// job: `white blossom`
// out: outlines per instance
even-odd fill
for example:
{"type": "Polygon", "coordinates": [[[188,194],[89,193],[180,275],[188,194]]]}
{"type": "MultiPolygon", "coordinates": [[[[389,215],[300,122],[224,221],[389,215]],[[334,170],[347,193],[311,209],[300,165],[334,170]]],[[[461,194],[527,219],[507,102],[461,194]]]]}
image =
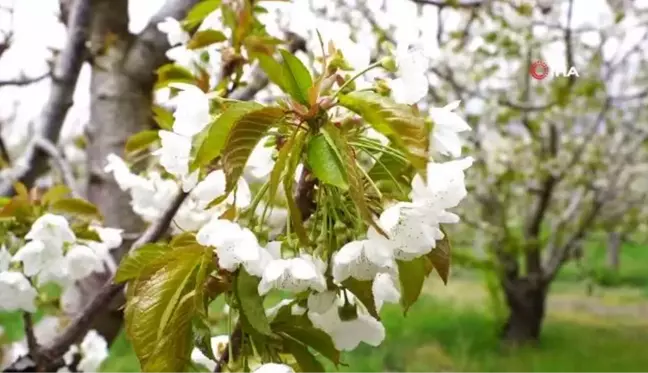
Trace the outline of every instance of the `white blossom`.
{"type": "Polygon", "coordinates": [[[355,302],[353,295],[347,292],[346,297],[338,295],[337,300],[326,311],[321,313],[310,310],[308,316],[314,326],[322,330],[330,335],[337,349],[345,351],[350,351],[354,349],[362,342],[366,343],[372,346],[377,346],[381,344],[385,337],[385,329],[381,322],[375,319],[359,306],[357,308],[357,318],[350,320],[342,320],[339,313],[339,307],[345,306],[346,298],[350,301],[346,306],[353,305],[355,302]]]}
{"type": "Polygon", "coordinates": [[[372,285],[372,292],[375,302],[376,310],[380,311],[382,307],[385,303],[399,303],[401,295],[396,285],[396,281],[392,275],[388,273],[378,273],[374,279],[372,285]]]}
{"type": "Polygon", "coordinates": [[[72,280],[79,280],[84,278],[94,272],[102,272],[105,270],[102,258],[88,246],[78,244],[71,247],[71,248],[65,256],[68,272],[72,280]]]}
{"type": "Polygon", "coordinates": [[[428,62],[425,56],[417,49],[412,50],[403,46],[399,46],[396,53],[396,61],[398,70],[396,74],[397,78],[390,81],[389,85],[392,91],[392,96],[395,101],[406,104],[415,104],[422,100],[428,94],[429,88],[429,83],[426,75],[428,66],[428,62]]]}
{"type": "Polygon", "coordinates": [[[295,373],[294,369],[289,366],[284,364],[272,363],[266,363],[257,368],[252,372],[255,373],[295,373]]]}
{"type": "Polygon", "coordinates": [[[157,26],[158,30],[163,33],[166,34],[169,45],[173,47],[179,44],[183,44],[188,42],[190,38],[189,34],[183,29],[180,23],[175,19],[171,17],[166,17],[163,21],[158,23],[157,26]]]}
{"type": "Polygon", "coordinates": [[[284,290],[297,293],[310,289],[320,292],[326,290],[326,282],[320,265],[311,257],[307,255],[303,255],[294,258],[274,260],[267,264],[258,287],[259,294],[265,295],[273,288],[284,290]]]}
{"type": "Polygon", "coordinates": [[[215,219],[208,223],[199,230],[196,236],[197,242],[203,245],[215,247],[219,262],[219,266],[224,269],[229,271],[233,271],[237,269],[239,265],[248,262],[257,261],[261,259],[261,248],[254,233],[234,222],[222,219],[215,219]]]}
{"type": "MultiPolygon", "coordinates": [[[[225,194],[226,190],[226,178],[223,170],[217,170],[210,173],[192,190],[191,197],[195,199],[199,208],[205,208],[215,199],[225,194]]],[[[240,178],[237,183],[236,189],[235,193],[232,193],[225,199],[224,204],[235,205],[240,208],[248,207],[251,201],[251,192],[247,183],[244,179],[240,178]]]]}
{"type": "Polygon", "coordinates": [[[392,251],[389,244],[384,240],[359,240],[349,242],[333,255],[332,262],[332,272],[334,281],[341,282],[351,277],[361,280],[372,280],[378,273],[386,271],[394,267],[395,264],[392,251]]]}
{"type": "Polygon", "coordinates": [[[189,175],[189,165],[192,142],[190,137],[184,136],[170,131],[160,130],[158,133],[161,140],[161,148],[152,153],[159,156],[159,161],[166,171],[179,178],[185,177],[189,175]]]}
{"type": "Polygon", "coordinates": [[[459,133],[472,130],[466,121],[453,111],[458,108],[460,101],[455,101],[441,108],[430,108],[430,116],[434,123],[432,134],[431,134],[433,149],[444,155],[449,155],[453,157],[458,157],[461,155],[462,141],[458,134],[459,133]]]}
{"type": "Polygon", "coordinates": [[[0,310],[10,311],[23,310],[29,312],[36,312],[35,301],[37,293],[28,280],[22,273],[10,271],[0,272],[0,310]]]}
{"type": "Polygon", "coordinates": [[[375,241],[382,241],[384,245],[391,246],[395,258],[405,260],[410,260],[430,252],[436,246],[436,240],[442,239],[443,235],[433,215],[430,215],[428,210],[416,204],[404,202],[400,202],[384,210],[379,219],[379,226],[387,233],[388,239],[386,239],[372,227],[368,230],[368,239],[375,241]]]}
{"type": "Polygon", "coordinates": [[[12,258],[11,254],[9,252],[5,246],[6,245],[2,245],[1,247],[0,245],[0,272],[7,271],[9,268],[12,258]]]}
{"type": "Polygon", "coordinates": [[[53,264],[62,257],[63,253],[62,248],[56,245],[45,245],[44,241],[37,240],[33,240],[28,242],[17,251],[12,260],[16,262],[20,261],[23,265],[23,272],[28,276],[34,276],[53,264]]]}
{"type": "Polygon", "coordinates": [[[105,339],[98,333],[94,330],[90,330],[86,335],[80,345],[80,350],[82,357],[78,365],[79,370],[83,372],[97,372],[101,364],[108,356],[108,345],[105,339]]]}
{"type": "MultiPolygon", "coordinates": [[[[211,338],[211,345],[214,356],[217,360],[221,358],[222,354],[224,353],[227,348],[229,341],[229,335],[219,335],[211,338]]],[[[191,359],[194,363],[201,364],[211,372],[215,369],[216,362],[204,355],[200,349],[194,348],[191,354],[191,359]]]]}
{"type": "Polygon", "coordinates": [[[175,120],[173,126],[173,130],[176,134],[190,138],[203,130],[208,125],[211,120],[209,99],[205,93],[195,85],[182,83],[174,83],[169,86],[180,89],[178,95],[171,99],[171,103],[175,105],[176,109],[173,115],[175,120]]]}
{"type": "Polygon", "coordinates": [[[121,190],[125,191],[131,188],[143,179],[143,178],[139,176],[132,173],[122,158],[112,153],[107,156],[107,163],[104,168],[104,172],[109,173],[113,173],[114,178],[121,190]]]}
{"type": "Polygon", "coordinates": [[[108,249],[112,249],[117,248],[121,246],[123,240],[122,236],[123,232],[123,229],[104,227],[94,225],[90,228],[95,231],[101,239],[102,243],[106,245],[108,249]]]}
{"type": "Polygon", "coordinates": [[[269,137],[265,137],[256,145],[246,163],[245,168],[245,175],[255,181],[264,180],[270,174],[274,166],[273,154],[276,148],[265,146],[269,137]]]}
{"type": "Polygon", "coordinates": [[[467,194],[464,171],[472,165],[473,161],[472,157],[440,163],[429,162],[427,168],[428,183],[426,184],[420,176],[416,175],[412,181],[412,191],[411,195],[412,201],[443,209],[456,207],[467,194]]]}
{"type": "Polygon", "coordinates": [[[42,241],[47,247],[52,249],[56,248],[61,249],[65,243],[73,243],[76,239],[75,235],[72,231],[67,220],[62,216],[48,213],[38,218],[32,225],[30,230],[25,237],[26,239],[42,241]]]}

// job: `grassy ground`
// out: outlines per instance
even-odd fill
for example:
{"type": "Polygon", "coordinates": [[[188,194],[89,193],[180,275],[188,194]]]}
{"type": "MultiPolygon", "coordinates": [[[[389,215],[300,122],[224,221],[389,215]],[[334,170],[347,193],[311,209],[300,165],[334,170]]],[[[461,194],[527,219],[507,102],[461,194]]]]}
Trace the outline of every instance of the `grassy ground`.
{"type": "MultiPolygon", "coordinates": [[[[648,290],[648,247],[626,246],[623,251],[620,273],[609,277],[615,280],[589,289],[582,275],[583,271],[572,265],[566,268],[552,288],[548,306],[548,313],[540,347],[510,351],[500,345],[497,335],[499,324],[488,307],[488,295],[478,276],[470,274],[454,276],[446,288],[435,278],[425,285],[425,294],[404,319],[398,306],[386,307],[382,314],[388,337],[380,347],[375,348],[364,345],[343,357],[346,365],[340,371],[594,371],[640,371],[648,368],[648,290]]],[[[137,371],[140,366],[123,334],[112,347],[111,356],[102,369],[112,372],[137,371]]],[[[581,267],[594,271],[602,271],[605,256],[602,247],[594,246],[586,254],[581,267]]],[[[19,337],[18,319],[0,315],[0,324],[11,331],[12,339],[19,337]]]]}

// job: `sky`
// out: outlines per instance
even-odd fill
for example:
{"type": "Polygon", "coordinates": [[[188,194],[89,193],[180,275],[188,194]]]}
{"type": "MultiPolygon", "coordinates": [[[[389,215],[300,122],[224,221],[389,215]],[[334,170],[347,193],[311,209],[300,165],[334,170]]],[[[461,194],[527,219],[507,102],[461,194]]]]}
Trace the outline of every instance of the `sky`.
{"type": "MultiPolygon", "coordinates": [[[[0,80],[10,79],[18,77],[35,77],[44,74],[48,68],[47,62],[52,56],[52,49],[62,49],[66,39],[66,29],[58,21],[58,0],[0,0],[0,8],[14,6],[13,26],[14,30],[14,42],[11,49],[0,59],[0,80]]],[[[438,19],[436,8],[431,6],[422,7],[420,14],[417,6],[407,0],[367,0],[366,4],[374,13],[377,22],[381,25],[399,25],[394,31],[394,38],[404,42],[416,42],[425,46],[426,55],[432,59],[436,54],[436,26],[438,19]],[[384,3],[386,11],[380,10],[384,3]]],[[[12,122],[11,129],[7,126],[2,128],[2,135],[9,148],[19,152],[27,140],[30,127],[48,97],[50,81],[46,79],[27,87],[0,87],[0,122],[12,122]]],[[[83,66],[74,99],[74,104],[66,120],[62,135],[62,141],[69,141],[82,132],[82,126],[88,119],[89,96],[88,92],[90,73],[89,66],[83,66]]],[[[598,28],[602,25],[613,23],[613,17],[605,0],[574,0],[573,28],[598,28]]],[[[323,9],[344,6],[353,9],[357,0],[297,0],[289,12],[290,27],[299,32],[304,32],[318,22],[317,16],[307,11],[308,1],[323,9]]],[[[635,27],[639,21],[633,17],[626,17],[619,29],[630,31],[605,45],[604,52],[611,59],[615,55],[620,56],[645,35],[635,27]]],[[[160,8],[165,0],[136,0],[129,3],[130,30],[134,33],[141,31],[155,12],[160,8]]],[[[557,43],[546,48],[544,56],[550,66],[564,65],[564,44],[557,43]]],[[[460,16],[453,12],[444,12],[443,20],[445,25],[457,24],[460,16]]],[[[6,13],[0,10],[0,32],[12,26],[6,13]]],[[[581,40],[596,43],[598,39],[598,32],[581,33],[581,40]]],[[[284,2],[267,2],[268,6],[288,7],[284,2]]],[[[648,0],[635,1],[636,6],[648,8],[648,0]]],[[[565,23],[566,15],[564,10],[562,19],[550,19],[546,21],[565,23]]],[[[345,16],[358,18],[359,13],[350,12],[345,16]]],[[[540,26],[536,34],[541,35],[547,31],[540,26]]],[[[577,61],[578,65],[588,61],[577,61]]]]}

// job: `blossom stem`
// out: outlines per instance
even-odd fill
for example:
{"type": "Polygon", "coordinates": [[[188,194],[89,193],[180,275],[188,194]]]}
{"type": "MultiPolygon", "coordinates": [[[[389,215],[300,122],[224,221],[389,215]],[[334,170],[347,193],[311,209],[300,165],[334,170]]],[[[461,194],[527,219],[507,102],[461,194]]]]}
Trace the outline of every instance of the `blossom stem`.
{"type": "Polygon", "coordinates": [[[366,73],[371,70],[377,67],[380,67],[382,61],[379,60],[371,64],[348,80],[333,94],[332,99],[333,99],[339,95],[344,89],[358,78],[366,73]]]}

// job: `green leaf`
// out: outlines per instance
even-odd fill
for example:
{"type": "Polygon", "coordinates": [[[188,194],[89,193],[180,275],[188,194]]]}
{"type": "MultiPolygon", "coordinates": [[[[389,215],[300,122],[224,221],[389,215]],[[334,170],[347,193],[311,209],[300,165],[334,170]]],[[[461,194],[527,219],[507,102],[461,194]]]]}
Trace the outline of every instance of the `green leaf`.
{"type": "Polygon", "coordinates": [[[304,325],[297,322],[293,323],[282,323],[273,328],[275,332],[281,332],[286,334],[303,344],[308,346],[337,365],[340,361],[340,353],[336,348],[334,343],[329,335],[320,329],[313,327],[309,320],[306,317],[305,321],[309,324],[304,325]]]}
{"type": "Polygon", "coordinates": [[[339,97],[339,104],[358,114],[379,132],[393,140],[397,144],[405,149],[412,165],[424,176],[428,160],[429,132],[424,119],[415,112],[413,108],[407,105],[397,103],[390,98],[382,96],[376,93],[367,91],[356,91],[339,97]]]}
{"type": "Polygon", "coordinates": [[[74,198],[62,198],[50,204],[50,212],[61,213],[65,213],[75,215],[79,217],[95,218],[103,221],[103,218],[96,206],[86,200],[74,198]]]}
{"type": "Polygon", "coordinates": [[[148,148],[151,145],[156,142],[159,138],[157,130],[146,130],[135,134],[129,137],[126,142],[125,147],[125,152],[130,153],[148,148]]]}
{"type": "Polygon", "coordinates": [[[305,345],[289,337],[284,337],[283,341],[284,349],[291,354],[292,354],[300,368],[300,372],[323,372],[326,370],[322,364],[309,350],[305,345]]]}
{"type": "Polygon", "coordinates": [[[200,31],[194,34],[190,41],[188,42],[187,47],[189,49],[197,49],[201,48],[217,43],[222,42],[227,40],[227,37],[220,31],[212,29],[208,29],[206,30],[200,31]]]}
{"type": "Polygon", "coordinates": [[[271,56],[266,55],[262,54],[255,54],[256,58],[258,59],[260,68],[261,68],[268,78],[270,82],[275,83],[283,92],[288,92],[288,85],[285,78],[282,65],[278,62],[271,56]]]}
{"type": "Polygon", "coordinates": [[[180,248],[166,252],[160,257],[147,263],[140,271],[140,275],[129,284],[125,312],[126,330],[143,370],[156,372],[169,371],[183,371],[188,363],[193,346],[192,335],[192,320],[196,312],[195,292],[197,269],[207,260],[211,260],[213,255],[210,249],[197,245],[180,248]]]}
{"type": "Polygon", "coordinates": [[[324,183],[332,185],[344,190],[348,190],[349,186],[347,182],[347,177],[341,157],[339,153],[323,134],[319,134],[311,139],[308,145],[307,152],[307,162],[315,176],[324,183]]]}
{"type": "Polygon", "coordinates": [[[155,243],[149,243],[138,248],[131,252],[123,258],[116,272],[114,282],[119,283],[125,282],[139,277],[146,266],[161,258],[171,250],[171,247],[167,245],[155,243]]]}
{"type": "Polygon", "coordinates": [[[243,269],[239,271],[236,280],[236,295],[240,305],[242,314],[253,329],[258,333],[269,336],[273,334],[263,306],[263,300],[258,291],[259,279],[249,274],[243,269]]]}
{"type": "Polygon", "coordinates": [[[170,243],[170,246],[174,248],[179,247],[198,244],[197,243],[196,238],[194,233],[190,232],[183,232],[173,237],[170,243]]]}
{"type": "Polygon", "coordinates": [[[296,202],[293,194],[294,184],[294,176],[301,159],[302,152],[305,142],[306,133],[301,131],[295,136],[295,141],[292,147],[290,156],[288,160],[288,165],[284,179],[284,192],[286,199],[288,209],[293,228],[298,237],[301,244],[306,247],[310,246],[310,241],[304,227],[302,214],[296,202]]]}
{"type": "Polygon", "coordinates": [[[451,259],[451,245],[447,233],[444,232],[444,239],[436,241],[436,247],[426,255],[428,259],[442,280],[447,285],[449,274],[451,259]]]}
{"type": "Polygon", "coordinates": [[[161,88],[166,86],[170,83],[176,82],[192,84],[195,84],[195,78],[193,74],[187,69],[181,66],[173,64],[166,64],[161,67],[157,70],[158,80],[156,84],[156,88],[161,88]]]}
{"type": "Polygon", "coordinates": [[[301,60],[288,51],[284,49],[280,50],[283,60],[283,80],[286,85],[287,92],[292,98],[305,105],[308,105],[308,91],[313,84],[312,78],[308,70],[301,61],[301,60]]]}
{"type": "Polygon", "coordinates": [[[349,278],[341,283],[342,285],[357,297],[365,306],[370,314],[378,320],[380,320],[379,314],[376,309],[376,304],[372,289],[373,281],[361,281],[354,278],[349,278]]]}
{"type": "Polygon", "coordinates": [[[271,126],[278,122],[285,115],[282,109],[274,107],[266,107],[261,109],[249,112],[238,119],[233,125],[230,131],[222,153],[223,168],[226,176],[226,193],[231,192],[236,185],[243,172],[244,167],[253,149],[271,126]]]}
{"type": "Polygon", "coordinates": [[[192,165],[194,169],[205,166],[221,154],[223,148],[228,140],[228,136],[232,128],[244,115],[263,108],[260,104],[252,102],[236,102],[227,107],[225,111],[219,115],[217,119],[209,125],[206,136],[198,147],[195,159],[192,165]]]}
{"type": "Polygon", "coordinates": [[[384,235],[386,234],[375,221],[365,199],[366,195],[364,187],[363,178],[362,174],[358,167],[353,150],[348,143],[346,138],[342,134],[338,128],[328,123],[321,128],[322,132],[338,151],[341,157],[343,166],[346,171],[347,177],[349,194],[357,209],[361,218],[368,224],[384,235]]]}
{"type": "Polygon", "coordinates": [[[211,341],[211,331],[208,322],[207,318],[203,315],[196,315],[192,321],[193,332],[194,336],[194,342],[196,347],[207,357],[212,360],[216,361],[218,359],[214,356],[213,347],[211,341]]]}
{"type": "Polygon", "coordinates": [[[199,2],[189,10],[185,19],[185,24],[186,22],[188,28],[191,29],[198,26],[209,14],[213,12],[219,8],[221,4],[221,0],[206,0],[199,2]]]}
{"type": "Polygon", "coordinates": [[[270,174],[269,181],[270,182],[268,196],[270,203],[272,203],[277,193],[282,177],[287,165],[288,158],[291,153],[291,149],[293,148],[294,138],[290,137],[282,146],[278,153],[277,159],[270,174]]]}
{"type": "Polygon", "coordinates": [[[43,196],[41,199],[42,203],[46,206],[61,199],[63,199],[66,195],[70,194],[71,190],[67,186],[60,184],[58,184],[49,189],[43,196]]]}
{"type": "Polygon", "coordinates": [[[160,129],[172,131],[174,120],[173,114],[169,111],[157,105],[152,107],[152,110],[154,114],[154,119],[160,129]]]}
{"type": "Polygon", "coordinates": [[[407,314],[408,310],[418,299],[422,290],[426,275],[426,257],[420,257],[409,261],[397,260],[397,263],[399,271],[399,279],[401,291],[401,303],[405,314],[407,314]]]}

